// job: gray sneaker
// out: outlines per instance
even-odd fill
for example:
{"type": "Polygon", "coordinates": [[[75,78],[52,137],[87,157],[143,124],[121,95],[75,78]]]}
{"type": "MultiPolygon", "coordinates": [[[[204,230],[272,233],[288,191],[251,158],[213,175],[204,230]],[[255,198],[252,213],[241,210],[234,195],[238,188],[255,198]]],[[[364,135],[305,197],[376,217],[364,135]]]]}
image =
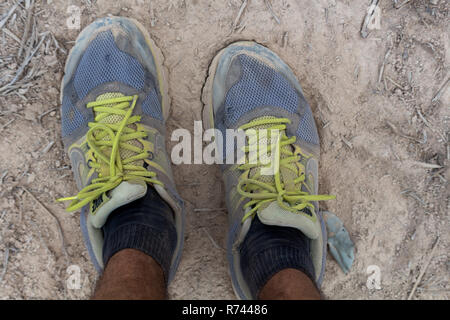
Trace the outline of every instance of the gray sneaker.
{"type": "MultiPolygon", "coordinates": [[[[280,168],[271,175],[263,174],[264,165],[260,162],[253,164],[249,163],[249,149],[257,143],[259,139],[266,139],[258,133],[256,141],[248,140],[245,164],[226,164],[222,166],[230,225],[227,244],[227,251],[233,287],[238,298],[245,299],[254,299],[241,272],[239,249],[256,215],[263,224],[270,225],[292,227],[302,231],[311,241],[311,251],[316,277],[316,283],[320,285],[324,273],[326,250],[326,234],[324,222],[319,210],[317,201],[332,199],[332,196],[318,195],[318,178],[319,138],[311,109],[303,95],[301,86],[290,68],[272,51],[254,42],[237,42],[223,49],[214,59],[209,70],[209,75],[202,96],[204,105],[203,118],[205,127],[219,129],[225,138],[227,129],[255,130],[259,133],[261,129],[279,129],[275,146],[276,158],[280,168]]],[[[228,153],[235,149],[227,147],[231,141],[226,141],[222,156],[225,162],[228,153]]]]}
{"type": "Polygon", "coordinates": [[[69,155],[77,186],[80,191],[76,196],[62,199],[72,201],[68,208],[69,211],[81,209],[81,227],[89,253],[96,268],[100,271],[104,266],[102,257],[103,239],[102,228],[111,212],[117,208],[145,196],[149,186],[154,187],[159,194],[173,209],[178,239],[169,274],[169,281],[173,278],[180,259],[183,243],[184,217],[184,205],[176,191],[169,160],[165,147],[165,120],[169,113],[169,103],[167,78],[162,63],[162,55],[142,25],[131,19],[120,17],[107,17],[95,21],[81,32],[67,59],[61,93],[62,135],[65,148],[69,155]]]}

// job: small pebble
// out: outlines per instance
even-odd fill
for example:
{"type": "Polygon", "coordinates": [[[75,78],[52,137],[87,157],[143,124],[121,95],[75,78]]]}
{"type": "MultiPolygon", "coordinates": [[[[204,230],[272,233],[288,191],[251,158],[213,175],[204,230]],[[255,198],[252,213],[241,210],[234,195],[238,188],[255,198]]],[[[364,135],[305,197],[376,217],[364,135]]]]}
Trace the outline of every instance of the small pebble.
{"type": "Polygon", "coordinates": [[[37,176],[33,173],[31,173],[30,175],[29,173],[27,180],[27,184],[30,184],[34,182],[36,177],[37,176]]]}

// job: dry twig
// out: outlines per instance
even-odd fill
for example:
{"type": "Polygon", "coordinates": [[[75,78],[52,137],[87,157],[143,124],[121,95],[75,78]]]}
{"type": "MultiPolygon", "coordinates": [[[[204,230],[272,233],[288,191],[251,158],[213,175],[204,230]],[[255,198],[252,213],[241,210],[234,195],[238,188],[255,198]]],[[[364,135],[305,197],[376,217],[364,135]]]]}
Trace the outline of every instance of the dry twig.
{"type": "Polygon", "coordinates": [[[437,169],[444,168],[441,166],[436,164],[432,164],[423,162],[416,161],[412,161],[412,164],[428,169],[437,169]]]}
{"type": "Polygon", "coordinates": [[[248,4],[248,0],[244,0],[236,17],[232,26],[231,32],[234,32],[236,29],[243,13],[246,8],[248,4]]]}
{"type": "MultiPolygon", "coordinates": [[[[31,27],[33,14],[34,5],[34,1],[28,9],[26,21],[23,35],[21,40],[20,45],[17,56],[20,60],[25,44],[28,39],[28,35],[31,27]]],[[[30,48],[33,42],[33,35],[30,39],[30,48]]]]}
{"type": "Polygon", "coordinates": [[[367,8],[367,13],[364,19],[361,29],[360,33],[363,38],[367,38],[369,34],[368,29],[369,25],[374,17],[375,11],[376,7],[377,8],[379,1],[380,0],[372,0],[372,1],[368,9],[367,8]]]}
{"type": "Polygon", "coordinates": [[[35,202],[38,203],[41,208],[51,216],[53,217],[56,222],[59,233],[60,233],[61,243],[62,250],[67,260],[69,260],[69,256],[66,249],[65,243],[65,239],[61,224],[58,218],[48,209],[27,189],[24,187],[22,187],[23,190],[34,199],[35,202]]]}
{"type": "Polygon", "coordinates": [[[277,23],[278,24],[282,23],[280,21],[280,20],[274,12],[272,6],[270,2],[270,0],[265,0],[265,3],[267,8],[277,23]]]}
{"type": "Polygon", "coordinates": [[[416,138],[405,134],[398,129],[393,123],[388,120],[387,119],[386,123],[391,129],[394,133],[401,137],[406,138],[419,143],[424,144],[426,141],[426,134],[424,134],[424,140],[422,141],[416,138]]]}
{"type": "Polygon", "coordinates": [[[44,112],[38,116],[38,123],[42,124],[42,121],[43,117],[44,117],[49,114],[53,112],[54,111],[56,111],[56,108],[53,108],[44,112]]]}
{"type": "Polygon", "coordinates": [[[382,65],[380,69],[378,81],[380,83],[383,77],[385,66],[387,60],[390,54],[391,50],[391,48],[389,48],[386,52],[382,65]]]}
{"type": "Polygon", "coordinates": [[[55,141],[51,141],[51,143],[50,141],[48,145],[47,143],[47,146],[42,150],[41,155],[43,155],[47,153],[53,146],[55,143],[55,141]]]}
{"type": "Polygon", "coordinates": [[[431,99],[432,103],[433,103],[439,100],[442,94],[445,90],[447,86],[447,85],[450,81],[450,76],[444,83],[433,98],[431,99]]]}
{"type": "Polygon", "coordinates": [[[4,86],[0,88],[0,93],[5,91],[14,85],[17,81],[37,51],[38,51],[46,37],[49,32],[45,32],[42,36],[41,39],[38,44],[23,62],[20,67],[17,71],[15,76],[9,83],[4,86]]]}
{"type": "Polygon", "coordinates": [[[408,300],[411,300],[414,295],[416,290],[422,279],[431,261],[434,256],[435,251],[439,242],[439,238],[438,236],[434,244],[431,252],[425,264],[421,269],[420,273],[415,283],[411,292],[408,297],[408,300]]]}
{"type": "Polygon", "coordinates": [[[7,171],[6,169],[0,177],[0,185],[3,184],[4,180],[6,177],[8,173],[8,169],[7,171]]]}
{"type": "Polygon", "coordinates": [[[10,9],[2,18],[0,22],[0,29],[4,26],[10,17],[21,3],[24,0],[20,0],[15,4],[10,8],[10,9]]]}
{"type": "Polygon", "coordinates": [[[397,9],[399,9],[408,4],[411,0],[406,0],[400,4],[395,5],[394,7],[397,9]]]}
{"type": "Polygon", "coordinates": [[[406,190],[405,190],[399,193],[403,195],[404,194],[411,197],[421,203],[422,205],[426,205],[426,204],[423,200],[423,199],[418,196],[414,191],[408,189],[406,190]]]}
{"type": "Polygon", "coordinates": [[[207,236],[210,240],[214,247],[221,250],[225,250],[222,247],[217,244],[217,243],[212,237],[205,227],[202,228],[207,236]]]}
{"type": "Polygon", "coordinates": [[[4,27],[3,32],[15,41],[19,43],[20,45],[21,41],[14,33],[12,33],[9,29],[5,28],[4,27]]]}
{"type": "Polygon", "coordinates": [[[5,124],[0,128],[0,132],[1,132],[12,123],[17,119],[15,118],[12,119],[5,124]]]}
{"type": "Polygon", "coordinates": [[[288,33],[287,31],[283,33],[282,40],[282,46],[283,48],[287,47],[288,43],[288,33]]]}
{"type": "Polygon", "coordinates": [[[350,141],[343,137],[341,139],[344,144],[351,149],[353,149],[353,145],[350,141]]]}
{"type": "Polygon", "coordinates": [[[0,283],[2,282],[7,270],[8,263],[9,259],[9,251],[11,250],[7,247],[6,249],[5,256],[3,264],[3,270],[0,276],[0,283]]]}

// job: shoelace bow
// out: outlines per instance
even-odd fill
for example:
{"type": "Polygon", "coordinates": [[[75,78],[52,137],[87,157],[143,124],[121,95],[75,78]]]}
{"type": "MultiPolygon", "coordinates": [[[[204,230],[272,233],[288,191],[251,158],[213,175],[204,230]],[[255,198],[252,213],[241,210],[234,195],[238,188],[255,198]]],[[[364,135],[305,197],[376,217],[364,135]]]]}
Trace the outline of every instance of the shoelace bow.
{"type": "MultiPolygon", "coordinates": [[[[237,189],[238,193],[243,197],[251,199],[244,205],[244,209],[251,208],[242,218],[242,222],[249,218],[254,216],[259,208],[264,205],[276,201],[281,208],[293,212],[298,212],[308,207],[314,209],[312,201],[321,201],[334,199],[336,196],[328,195],[312,195],[307,192],[303,192],[300,187],[295,191],[289,191],[285,190],[285,185],[281,180],[280,171],[282,168],[293,171],[297,177],[293,180],[294,185],[305,183],[305,170],[299,170],[295,163],[299,161],[299,155],[294,153],[291,148],[283,148],[296,142],[296,136],[289,138],[285,135],[286,125],[290,123],[290,120],[286,118],[271,118],[255,120],[240,127],[244,131],[251,129],[258,131],[258,127],[264,126],[268,132],[274,132],[271,130],[277,130],[278,134],[276,145],[272,146],[269,138],[267,149],[275,153],[275,157],[271,157],[279,164],[275,167],[273,183],[260,181],[261,175],[259,170],[251,178],[241,178],[238,184],[237,189]]],[[[260,168],[269,166],[270,164],[262,164],[259,160],[254,163],[246,163],[239,166],[239,170],[248,171],[254,168],[260,168]]],[[[257,138],[243,149],[246,154],[257,149],[257,138]]]]}
{"type": "Polygon", "coordinates": [[[137,123],[141,120],[141,116],[136,115],[132,116],[138,97],[138,95],[113,98],[87,103],[87,108],[92,108],[96,116],[93,122],[88,124],[90,129],[87,134],[87,142],[89,147],[93,152],[95,161],[89,161],[89,166],[98,172],[98,178],[93,179],[90,184],[85,187],[75,196],[58,199],[58,201],[72,201],[66,211],[73,211],[80,208],[118,186],[122,181],[137,180],[149,183],[163,185],[160,181],[156,179],[156,173],[147,170],[145,167],[132,164],[133,162],[146,159],[149,155],[148,152],[138,147],[127,142],[136,139],[144,138],[148,135],[140,130],[131,128],[130,125],[137,123]],[[99,122],[109,115],[115,115],[123,117],[122,121],[112,124],[99,122]],[[120,155],[120,149],[132,151],[135,155],[122,159],[120,155]],[[109,173],[103,175],[99,172],[103,164],[109,166],[109,173]]]}

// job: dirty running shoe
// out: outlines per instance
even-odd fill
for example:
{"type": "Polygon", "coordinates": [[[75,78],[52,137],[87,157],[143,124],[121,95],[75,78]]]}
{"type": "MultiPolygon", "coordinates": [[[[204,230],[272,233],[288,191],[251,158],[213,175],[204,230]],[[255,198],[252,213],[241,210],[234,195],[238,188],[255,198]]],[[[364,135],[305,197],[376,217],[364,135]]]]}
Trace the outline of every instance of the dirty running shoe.
{"type": "MultiPolygon", "coordinates": [[[[229,262],[233,287],[238,299],[254,299],[240,264],[240,248],[256,216],[264,225],[298,228],[310,241],[310,249],[316,284],[320,285],[324,273],[326,250],[326,234],[324,222],[320,213],[317,202],[334,198],[326,195],[318,195],[318,178],[319,138],[311,109],[303,95],[301,86],[290,68],[275,54],[268,49],[253,42],[237,42],[222,50],[214,59],[209,70],[209,74],[202,96],[204,105],[203,120],[206,128],[216,128],[225,138],[227,129],[256,130],[256,139],[247,139],[247,146],[243,149],[246,161],[244,164],[222,164],[230,226],[227,244],[227,254],[229,262]],[[272,175],[263,174],[262,169],[266,167],[259,161],[250,164],[250,150],[255,149],[259,139],[266,139],[275,152],[275,160],[279,165],[272,175]],[[259,129],[279,129],[278,136],[270,139],[259,134],[259,129]]],[[[225,161],[231,151],[235,152],[228,140],[223,146],[221,158],[225,161]]]]}
{"type": "Polygon", "coordinates": [[[162,54],[143,27],[136,21],[121,17],[107,17],[95,21],[81,32],[66,62],[61,94],[62,134],[64,146],[69,155],[79,193],[75,196],[62,199],[59,201],[71,201],[67,211],[81,210],[81,226],[87,247],[96,268],[100,271],[104,268],[102,256],[103,240],[102,228],[110,214],[117,208],[132,202],[145,196],[149,187],[153,187],[163,200],[167,202],[173,211],[177,236],[177,242],[170,269],[168,280],[172,279],[180,259],[183,241],[184,211],[183,202],[176,192],[168,156],[165,149],[165,120],[169,113],[168,85],[166,80],[162,63],[162,54]]]}

